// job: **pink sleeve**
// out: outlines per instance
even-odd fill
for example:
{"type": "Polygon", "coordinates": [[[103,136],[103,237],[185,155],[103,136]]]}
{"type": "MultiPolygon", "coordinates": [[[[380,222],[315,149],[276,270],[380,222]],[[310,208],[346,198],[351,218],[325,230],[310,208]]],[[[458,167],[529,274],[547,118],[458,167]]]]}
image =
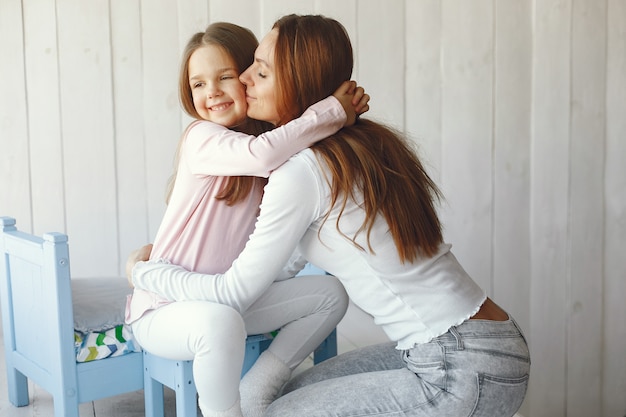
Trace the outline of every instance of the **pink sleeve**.
{"type": "Polygon", "coordinates": [[[196,175],[228,176],[241,175],[268,177],[271,171],[278,167],[293,155],[343,128],[346,118],[345,112],[337,99],[331,96],[307,108],[302,116],[284,125],[262,134],[257,137],[234,131],[207,121],[199,122],[190,127],[182,147],[192,173],[196,175]]]}

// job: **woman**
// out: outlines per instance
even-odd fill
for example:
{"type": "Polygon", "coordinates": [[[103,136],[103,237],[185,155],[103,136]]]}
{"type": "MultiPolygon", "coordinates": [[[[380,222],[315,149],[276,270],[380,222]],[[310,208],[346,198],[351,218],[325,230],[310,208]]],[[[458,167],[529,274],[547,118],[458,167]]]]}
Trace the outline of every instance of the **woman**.
{"type": "MultiPolygon", "coordinates": [[[[370,314],[394,343],[354,350],[316,366],[291,381],[283,390],[284,395],[271,404],[265,416],[512,416],[520,406],[526,391],[530,361],[527,345],[516,323],[468,276],[444,242],[435,207],[439,192],[416,156],[395,131],[370,121],[362,120],[298,154],[273,172],[265,189],[256,229],[244,251],[224,275],[194,274],[176,266],[138,262],[131,277],[135,285],[180,300],[210,300],[238,307],[250,304],[290,257],[295,269],[307,259],[340,279],[352,301],[370,314]]],[[[337,22],[322,16],[288,16],[281,18],[255,51],[255,63],[240,77],[247,87],[249,116],[261,120],[284,122],[298,116],[307,106],[325,96],[352,74],[352,48],[344,28],[337,22]]]]}

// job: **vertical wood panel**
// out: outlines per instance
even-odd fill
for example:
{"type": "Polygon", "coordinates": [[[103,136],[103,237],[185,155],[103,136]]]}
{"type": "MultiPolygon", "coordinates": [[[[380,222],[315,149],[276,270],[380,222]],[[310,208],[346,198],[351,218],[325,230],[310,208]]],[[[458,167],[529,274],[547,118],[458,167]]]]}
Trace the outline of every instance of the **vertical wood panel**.
{"type": "Polygon", "coordinates": [[[603,379],[602,392],[604,417],[626,416],[626,333],[626,304],[623,299],[626,292],[626,163],[626,119],[625,115],[626,103],[626,3],[622,0],[609,0],[608,8],[607,93],[607,114],[604,176],[605,232],[603,266],[604,270],[603,335],[603,379]]]}
{"type": "Polygon", "coordinates": [[[138,2],[130,2],[126,0],[111,0],[111,36],[114,112],[114,132],[115,138],[118,214],[120,273],[123,274],[123,265],[130,252],[150,241],[153,236],[149,235],[147,213],[147,187],[146,168],[144,156],[146,138],[144,134],[142,115],[143,101],[143,91],[140,6],[138,2]]]}
{"type": "Polygon", "coordinates": [[[39,234],[53,230],[63,230],[65,226],[65,213],[63,165],[59,94],[59,67],[56,38],[55,0],[37,0],[36,2],[24,2],[25,52],[27,97],[29,120],[28,130],[31,166],[31,180],[34,232],[39,234]]]}
{"type": "Polygon", "coordinates": [[[297,14],[313,14],[315,10],[314,0],[262,0],[260,14],[261,20],[261,24],[263,35],[269,31],[276,20],[285,15],[294,13],[297,14]]]}
{"type": "Polygon", "coordinates": [[[141,7],[143,76],[143,118],[146,141],[145,147],[146,153],[148,220],[151,239],[155,237],[165,209],[165,189],[167,181],[173,171],[175,150],[181,135],[181,115],[178,97],[177,82],[180,56],[177,17],[177,4],[166,0],[143,1],[141,7]]]}
{"type": "Polygon", "coordinates": [[[234,23],[250,29],[257,37],[260,40],[270,28],[262,26],[260,16],[261,2],[257,1],[251,2],[247,0],[208,0],[209,4],[209,14],[210,22],[223,21],[234,23]],[[245,13],[241,12],[245,10],[245,13]]]}
{"type": "Polygon", "coordinates": [[[441,183],[446,199],[442,212],[446,240],[453,244],[453,250],[469,273],[487,292],[491,293],[492,217],[493,73],[493,2],[489,0],[476,1],[471,3],[460,0],[447,0],[442,3],[442,41],[443,45],[442,82],[442,156],[441,183]]]}
{"type": "Polygon", "coordinates": [[[530,293],[530,234],[529,229],[530,207],[529,203],[530,189],[530,153],[532,45],[532,24],[531,5],[527,2],[520,2],[516,0],[495,1],[495,80],[494,103],[494,201],[493,206],[494,214],[493,247],[494,282],[493,295],[497,303],[511,313],[525,332],[529,330],[529,318],[528,309],[530,293]]]}
{"type": "Polygon", "coordinates": [[[73,275],[112,275],[118,273],[117,205],[113,126],[111,61],[108,2],[100,1],[86,3],[79,0],[57,0],[57,32],[59,47],[60,98],[66,204],[67,233],[70,237],[73,275]]]}
{"type": "Polygon", "coordinates": [[[197,32],[203,32],[212,21],[209,11],[210,4],[218,2],[215,0],[210,1],[182,0],[177,1],[178,8],[177,19],[179,31],[179,43],[178,48],[180,57],[187,43],[192,35],[197,32]]]}
{"type": "Polygon", "coordinates": [[[533,124],[531,150],[531,267],[530,340],[533,357],[529,390],[530,394],[530,414],[534,417],[554,417],[565,416],[566,392],[566,330],[568,302],[567,292],[568,276],[567,260],[569,201],[568,189],[570,105],[570,29],[571,6],[569,1],[550,0],[534,2],[534,44],[532,114],[533,124]]]}
{"type": "Polygon", "coordinates": [[[383,2],[372,0],[359,0],[357,8],[357,43],[354,47],[356,52],[359,71],[359,84],[365,86],[371,96],[369,117],[390,125],[404,131],[404,67],[405,63],[404,58],[405,41],[404,28],[404,0],[394,0],[383,2]]]}
{"type": "MultiPolygon", "coordinates": [[[[178,7],[179,46],[178,50],[177,69],[176,82],[180,72],[181,59],[186,46],[192,35],[198,32],[204,32],[210,23],[218,21],[220,19],[212,20],[209,10],[211,4],[221,2],[216,0],[203,2],[193,0],[178,0],[178,7]]],[[[193,120],[181,107],[178,92],[178,81],[176,84],[176,92],[179,105],[178,106],[180,114],[180,124],[179,129],[181,134],[193,120]]]]}
{"type": "Polygon", "coordinates": [[[406,41],[406,79],[405,102],[405,124],[407,134],[416,142],[420,156],[427,170],[435,182],[440,184],[441,161],[441,147],[442,95],[441,86],[442,82],[441,67],[441,17],[442,8],[440,0],[425,0],[415,1],[407,0],[406,5],[405,21],[406,41]]]}
{"type": "Polygon", "coordinates": [[[606,0],[574,0],[572,10],[572,83],[570,177],[570,231],[569,258],[571,275],[570,282],[569,318],[567,360],[567,415],[573,417],[601,416],[602,344],[602,328],[596,324],[602,322],[603,264],[602,258],[604,233],[603,173],[605,140],[606,70],[606,30],[597,30],[606,26],[606,0]]]}
{"type": "Polygon", "coordinates": [[[2,54],[0,61],[0,215],[8,215],[16,218],[20,230],[32,230],[32,204],[30,188],[30,172],[27,109],[24,58],[24,30],[22,20],[22,6],[19,0],[0,1],[0,50],[2,54]]]}

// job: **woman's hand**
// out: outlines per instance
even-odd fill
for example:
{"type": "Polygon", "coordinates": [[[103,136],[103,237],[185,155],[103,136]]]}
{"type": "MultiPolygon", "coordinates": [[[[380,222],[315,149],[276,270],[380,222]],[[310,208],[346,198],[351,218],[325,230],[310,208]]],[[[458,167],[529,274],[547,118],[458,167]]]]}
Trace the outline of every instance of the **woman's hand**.
{"type": "Polygon", "coordinates": [[[359,115],[369,110],[369,106],[368,103],[370,98],[368,94],[366,94],[363,88],[357,85],[355,81],[347,81],[342,83],[340,87],[332,95],[339,100],[345,111],[347,116],[347,120],[344,126],[349,126],[354,124],[359,115]]]}
{"type": "Polygon", "coordinates": [[[126,267],[126,274],[130,287],[134,289],[134,285],[132,281],[132,271],[136,263],[142,261],[146,261],[149,259],[153,245],[152,244],[148,244],[138,249],[133,251],[129,256],[127,260],[126,267]]]}

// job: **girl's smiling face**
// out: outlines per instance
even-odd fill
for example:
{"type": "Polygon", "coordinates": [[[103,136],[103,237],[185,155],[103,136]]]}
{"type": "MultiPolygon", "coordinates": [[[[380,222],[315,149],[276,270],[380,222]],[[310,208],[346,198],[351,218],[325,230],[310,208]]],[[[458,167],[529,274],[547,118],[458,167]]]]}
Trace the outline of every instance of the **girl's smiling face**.
{"type": "Polygon", "coordinates": [[[239,72],[233,59],[224,49],[216,45],[207,45],[199,48],[189,57],[188,68],[189,83],[193,99],[194,107],[201,118],[227,127],[232,127],[240,124],[246,120],[247,105],[245,87],[239,80],[239,72]]]}

